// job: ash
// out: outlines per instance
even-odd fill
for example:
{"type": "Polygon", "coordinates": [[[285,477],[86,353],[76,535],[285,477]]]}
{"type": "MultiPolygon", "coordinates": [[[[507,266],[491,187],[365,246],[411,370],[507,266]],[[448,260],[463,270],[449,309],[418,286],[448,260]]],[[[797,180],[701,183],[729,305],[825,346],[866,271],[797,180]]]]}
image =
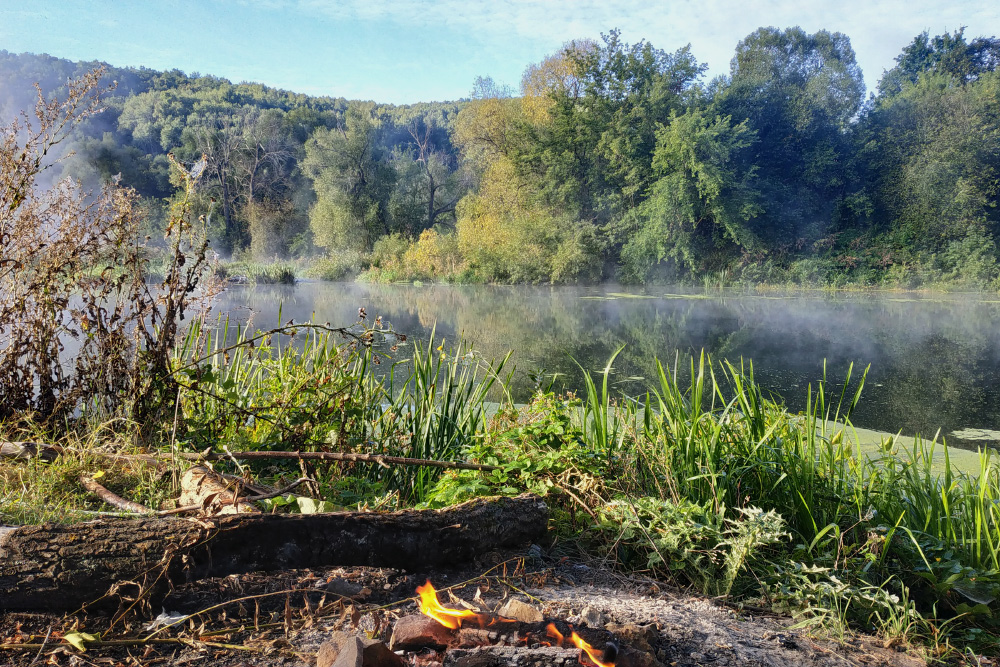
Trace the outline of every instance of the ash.
{"type": "Polygon", "coordinates": [[[49,630],[100,633],[103,640],[150,636],[144,629],[160,613],[189,615],[184,622],[157,631],[156,638],[178,638],[176,645],[90,646],[85,655],[63,645],[41,650],[0,650],[0,664],[26,667],[42,654],[49,665],[208,665],[224,667],[335,667],[342,646],[331,647],[332,636],[384,641],[383,654],[396,657],[373,664],[359,656],[351,667],[510,667],[595,665],[581,650],[566,644],[546,646],[542,629],[550,621],[564,633],[574,629],[594,646],[615,645],[614,667],[684,667],[700,665],[781,667],[853,665],[907,667],[927,664],[921,657],[884,645],[879,639],[858,634],[837,642],[820,639],[789,628],[791,620],[770,614],[735,610],[706,599],[666,589],[663,584],[565,560],[546,568],[525,555],[494,554],[493,562],[479,563],[462,570],[422,572],[356,567],[257,573],[204,580],[176,590],[167,598],[164,609],[142,609],[140,604],[111,618],[9,614],[0,619],[0,637],[5,643],[39,641],[49,630]],[[428,580],[433,581],[445,605],[494,614],[513,597],[543,615],[544,622],[522,622],[518,630],[459,630],[452,645],[400,650],[389,645],[398,619],[419,614],[414,589],[428,580]]]}

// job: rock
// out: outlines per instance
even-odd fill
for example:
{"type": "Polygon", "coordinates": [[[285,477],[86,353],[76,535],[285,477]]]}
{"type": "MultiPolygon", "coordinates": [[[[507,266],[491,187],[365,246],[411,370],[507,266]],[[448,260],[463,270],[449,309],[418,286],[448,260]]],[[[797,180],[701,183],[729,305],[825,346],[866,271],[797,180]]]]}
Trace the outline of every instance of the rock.
{"type": "Polygon", "coordinates": [[[364,663],[364,648],[361,639],[355,636],[342,644],[336,659],[333,663],[331,667],[363,667],[364,663]]]}
{"type": "Polygon", "coordinates": [[[403,659],[392,651],[382,641],[361,639],[363,646],[363,667],[404,667],[405,663],[403,659]]]}
{"type": "Polygon", "coordinates": [[[316,667],[404,667],[404,662],[402,658],[394,653],[383,643],[377,640],[361,637],[344,632],[335,632],[328,641],[321,646],[316,657],[316,667]]]}
{"type": "Polygon", "coordinates": [[[389,646],[392,650],[403,649],[407,650],[431,647],[441,648],[450,644],[455,636],[455,631],[445,627],[435,620],[421,614],[415,614],[400,618],[394,626],[389,646]]]}
{"type": "Polygon", "coordinates": [[[649,652],[653,651],[653,645],[656,641],[658,633],[654,626],[648,625],[641,626],[633,623],[624,624],[608,623],[605,627],[606,630],[612,633],[629,645],[641,651],[649,652]]]}
{"type": "Polygon", "coordinates": [[[580,614],[580,623],[591,628],[600,628],[604,626],[604,619],[602,614],[597,610],[588,606],[583,609],[580,614]]]}
{"type": "MultiPolygon", "coordinates": [[[[662,667],[662,663],[660,662],[649,652],[637,650],[631,647],[624,647],[618,654],[615,663],[615,667],[662,667]]],[[[708,664],[700,662],[696,664],[708,664]]]]}
{"type": "Polygon", "coordinates": [[[544,616],[538,609],[515,598],[510,598],[497,613],[501,616],[519,621],[523,623],[536,623],[544,620],[544,616]]]}
{"type": "Polygon", "coordinates": [[[330,638],[321,645],[317,653],[316,660],[316,667],[330,667],[334,664],[343,646],[356,635],[342,631],[336,631],[331,634],[330,638]]]}

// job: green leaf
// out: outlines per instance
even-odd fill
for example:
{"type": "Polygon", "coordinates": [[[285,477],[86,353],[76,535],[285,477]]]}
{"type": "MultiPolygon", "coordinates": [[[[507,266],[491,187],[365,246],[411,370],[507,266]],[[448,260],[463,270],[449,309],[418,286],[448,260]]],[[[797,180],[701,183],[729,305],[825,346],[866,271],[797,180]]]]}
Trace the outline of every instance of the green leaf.
{"type": "Polygon", "coordinates": [[[75,632],[64,635],[63,639],[70,644],[82,652],[86,652],[86,643],[97,641],[100,635],[93,635],[88,633],[78,632],[75,632]]]}
{"type": "Polygon", "coordinates": [[[296,497],[296,501],[299,507],[299,511],[303,514],[310,514],[323,513],[335,511],[336,505],[324,500],[317,500],[307,497],[296,497]]]}

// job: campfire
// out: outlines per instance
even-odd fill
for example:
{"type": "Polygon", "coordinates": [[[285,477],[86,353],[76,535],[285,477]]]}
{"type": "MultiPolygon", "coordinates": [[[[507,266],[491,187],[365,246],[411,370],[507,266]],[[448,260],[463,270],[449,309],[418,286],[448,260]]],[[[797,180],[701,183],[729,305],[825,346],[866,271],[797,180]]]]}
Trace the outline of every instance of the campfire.
{"type": "Polygon", "coordinates": [[[375,640],[346,637],[339,638],[340,646],[330,648],[318,656],[317,667],[405,667],[496,667],[538,665],[601,667],[652,667],[658,663],[652,656],[630,647],[605,629],[596,627],[578,627],[562,618],[545,618],[539,609],[513,598],[496,612],[452,597],[454,604],[442,604],[432,583],[428,581],[416,589],[419,613],[401,617],[394,623],[388,646],[375,640]],[[349,655],[344,654],[346,644],[349,655]]]}
{"type": "Polygon", "coordinates": [[[442,605],[431,582],[427,582],[416,589],[420,599],[419,608],[421,613],[433,619],[449,630],[460,630],[464,621],[473,622],[479,630],[506,624],[517,624],[513,638],[519,645],[528,646],[534,644],[551,647],[568,648],[567,644],[571,644],[580,650],[579,659],[581,664],[599,667],[613,667],[618,650],[616,643],[608,642],[604,650],[600,650],[591,645],[569,626],[570,635],[568,643],[565,636],[553,622],[548,622],[544,629],[544,638],[538,638],[533,631],[535,624],[524,624],[519,620],[505,617],[495,614],[479,613],[469,609],[454,609],[442,605]],[[590,659],[589,663],[582,658],[585,653],[590,659]]]}

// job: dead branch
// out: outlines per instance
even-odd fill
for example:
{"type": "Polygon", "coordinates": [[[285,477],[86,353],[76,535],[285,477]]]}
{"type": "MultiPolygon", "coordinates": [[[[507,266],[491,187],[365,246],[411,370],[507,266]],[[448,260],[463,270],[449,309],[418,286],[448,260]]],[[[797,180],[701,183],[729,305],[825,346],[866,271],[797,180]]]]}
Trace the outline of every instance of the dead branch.
{"type": "Polygon", "coordinates": [[[405,465],[435,467],[449,469],[458,469],[488,471],[500,469],[498,466],[471,463],[399,457],[367,453],[333,452],[266,451],[249,451],[247,452],[212,453],[177,453],[175,457],[191,461],[208,461],[236,459],[243,460],[290,459],[305,460],[321,460],[372,463],[380,465],[405,465]]]}
{"type": "Polygon", "coordinates": [[[123,498],[114,493],[85,474],[80,474],[79,479],[86,490],[100,497],[102,501],[110,505],[126,511],[141,514],[152,514],[153,510],[141,504],[123,498]]]}
{"type": "Polygon", "coordinates": [[[70,525],[56,524],[17,527],[0,535],[0,610],[69,610],[101,600],[108,606],[118,605],[118,595],[139,596],[155,606],[172,587],[200,579],[248,572],[350,565],[420,568],[467,563],[481,554],[546,539],[548,509],[537,495],[513,498],[482,498],[441,510],[403,510],[389,513],[341,512],[318,514],[243,514],[185,519],[166,519],[157,517],[111,518],[70,525]]]}
{"type": "Polygon", "coordinates": [[[498,466],[461,462],[409,458],[367,453],[333,452],[264,451],[213,453],[214,452],[199,453],[181,452],[170,454],[117,454],[35,443],[0,442],[0,457],[17,458],[30,458],[36,455],[53,458],[62,452],[69,452],[116,460],[128,460],[140,461],[162,468],[164,460],[180,459],[196,462],[237,459],[237,460],[280,459],[319,460],[370,463],[386,466],[391,465],[422,466],[443,468],[486,471],[497,470],[498,466]]]}
{"type": "Polygon", "coordinates": [[[35,458],[41,458],[47,461],[52,461],[61,453],[62,449],[56,446],[39,443],[23,441],[4,441],[0,443],[0,458],[9,458],[25,460],[35,458]]]}

